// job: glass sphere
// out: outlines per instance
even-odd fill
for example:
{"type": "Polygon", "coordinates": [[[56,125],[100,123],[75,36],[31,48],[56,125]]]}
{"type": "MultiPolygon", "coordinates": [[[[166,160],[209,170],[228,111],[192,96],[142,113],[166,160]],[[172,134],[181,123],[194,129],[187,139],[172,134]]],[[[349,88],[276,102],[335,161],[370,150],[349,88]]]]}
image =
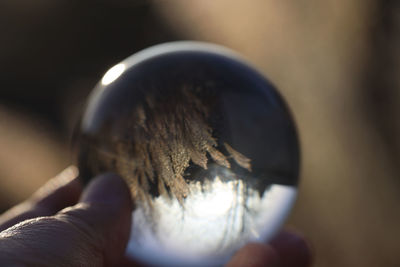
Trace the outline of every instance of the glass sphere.
{"type": "Polygon", "coordinates": [[[175,266],[217,266],[223,264],[241,247],[249,241],[267,241],[278,231],[293,204],[297,190],[299,162],[299,148],[294,124],[285,104],[273,87],[266,79],[231,51],[214,45],[195,42],[176,42],[154,46],[131,56],[108,71],[94,90],[90,98],[83,118],[79,136],[78,166],[82,177],[87,180],[103,172],[116,172],[125,179],[130,188],[135,204],[130,240],[126,255],[152,265],[175,266]]]}

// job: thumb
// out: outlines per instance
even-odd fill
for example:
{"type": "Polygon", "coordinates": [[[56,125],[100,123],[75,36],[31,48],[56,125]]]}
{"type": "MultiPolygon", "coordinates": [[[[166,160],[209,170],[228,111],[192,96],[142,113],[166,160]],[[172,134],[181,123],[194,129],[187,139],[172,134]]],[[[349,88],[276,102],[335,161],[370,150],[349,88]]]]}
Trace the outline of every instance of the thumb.
{"type": "Polygon", "coordinates": [[[64,209],[54,216],[37,218],[25,221],[0,233],[0,265],[7,263],[35,266],[109,266],[117,264],[123,256],[130,232],[132,205],[130,192],[125,183],[120,177],[112,174],[107,174],[94,179],[88,186],[77,205],[64,209]]]}

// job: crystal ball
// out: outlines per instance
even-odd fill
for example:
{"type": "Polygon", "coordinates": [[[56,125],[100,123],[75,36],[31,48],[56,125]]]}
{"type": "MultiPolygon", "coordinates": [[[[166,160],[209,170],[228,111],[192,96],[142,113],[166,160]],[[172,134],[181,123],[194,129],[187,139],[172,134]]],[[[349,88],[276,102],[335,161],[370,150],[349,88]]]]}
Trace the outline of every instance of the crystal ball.
{"type": "Polygon", "coordinates": [[[266,242],[276,234],[289,212],[297,193],[299,162],[299,146],[295,127],[287,106],[272,85],[257,71],[232,51],[215,45],[196,42],[174,42],[155,46],[137,53],[108,70],[90,96],[80,129],[78,147],[78,166],[82,178],[88,180],[100,173],[115,172],[124,178],[130,189],[135,202],[130,239],[126,252],[128,256],[150,265],[175,266],[218,266],[225,263],[241,247],[249,241],[266,242]]]}

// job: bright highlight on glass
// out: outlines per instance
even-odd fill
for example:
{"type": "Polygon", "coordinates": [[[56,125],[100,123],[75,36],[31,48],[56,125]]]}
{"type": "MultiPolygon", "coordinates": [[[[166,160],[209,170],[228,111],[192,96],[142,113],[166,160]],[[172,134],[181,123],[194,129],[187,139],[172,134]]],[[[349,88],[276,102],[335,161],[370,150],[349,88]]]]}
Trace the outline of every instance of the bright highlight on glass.
{"type": "Polygon", "coordinates": [[[101,81],[101,84],[104,85],[108,85],[112,83],[114,81],[124,72],[126,68],[125,64],[117,64],[106,72],[101,81]]]}

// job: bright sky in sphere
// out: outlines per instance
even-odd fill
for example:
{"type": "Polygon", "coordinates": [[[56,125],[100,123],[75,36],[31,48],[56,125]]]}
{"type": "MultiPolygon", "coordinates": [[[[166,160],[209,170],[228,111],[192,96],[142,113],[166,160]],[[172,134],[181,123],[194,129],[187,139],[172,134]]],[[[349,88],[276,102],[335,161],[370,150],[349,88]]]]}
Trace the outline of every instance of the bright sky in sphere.
{"type": "Polygon", "coordinates": [[[289,211],[296,196],[297,190],[294,186],[272,185],[260,199],[259,192],[250,189],[246,196],[245,187],[241,180],[224,182],[217,176],[214,181],[204,184],[202,188],[199,182],[190,184],[190,195],[185,199],[183,207],[176,199],[172,200],[161,196],[155,199],[153,217],[146,216],[143,208],[136,209],[133,215],[133,228],[131,234],[131,240],[128,246],[127,254],[140,258],[151,259],[155,264],[186,265],[193,265],[200,260],[204,265],[204,259],[209,258],[211,263],[220,264],[237,249],[250,240],[256,241],[269,239],[276,233],[289,211]],[[154,218],[152,222],[149,218],[154,218]]]}

